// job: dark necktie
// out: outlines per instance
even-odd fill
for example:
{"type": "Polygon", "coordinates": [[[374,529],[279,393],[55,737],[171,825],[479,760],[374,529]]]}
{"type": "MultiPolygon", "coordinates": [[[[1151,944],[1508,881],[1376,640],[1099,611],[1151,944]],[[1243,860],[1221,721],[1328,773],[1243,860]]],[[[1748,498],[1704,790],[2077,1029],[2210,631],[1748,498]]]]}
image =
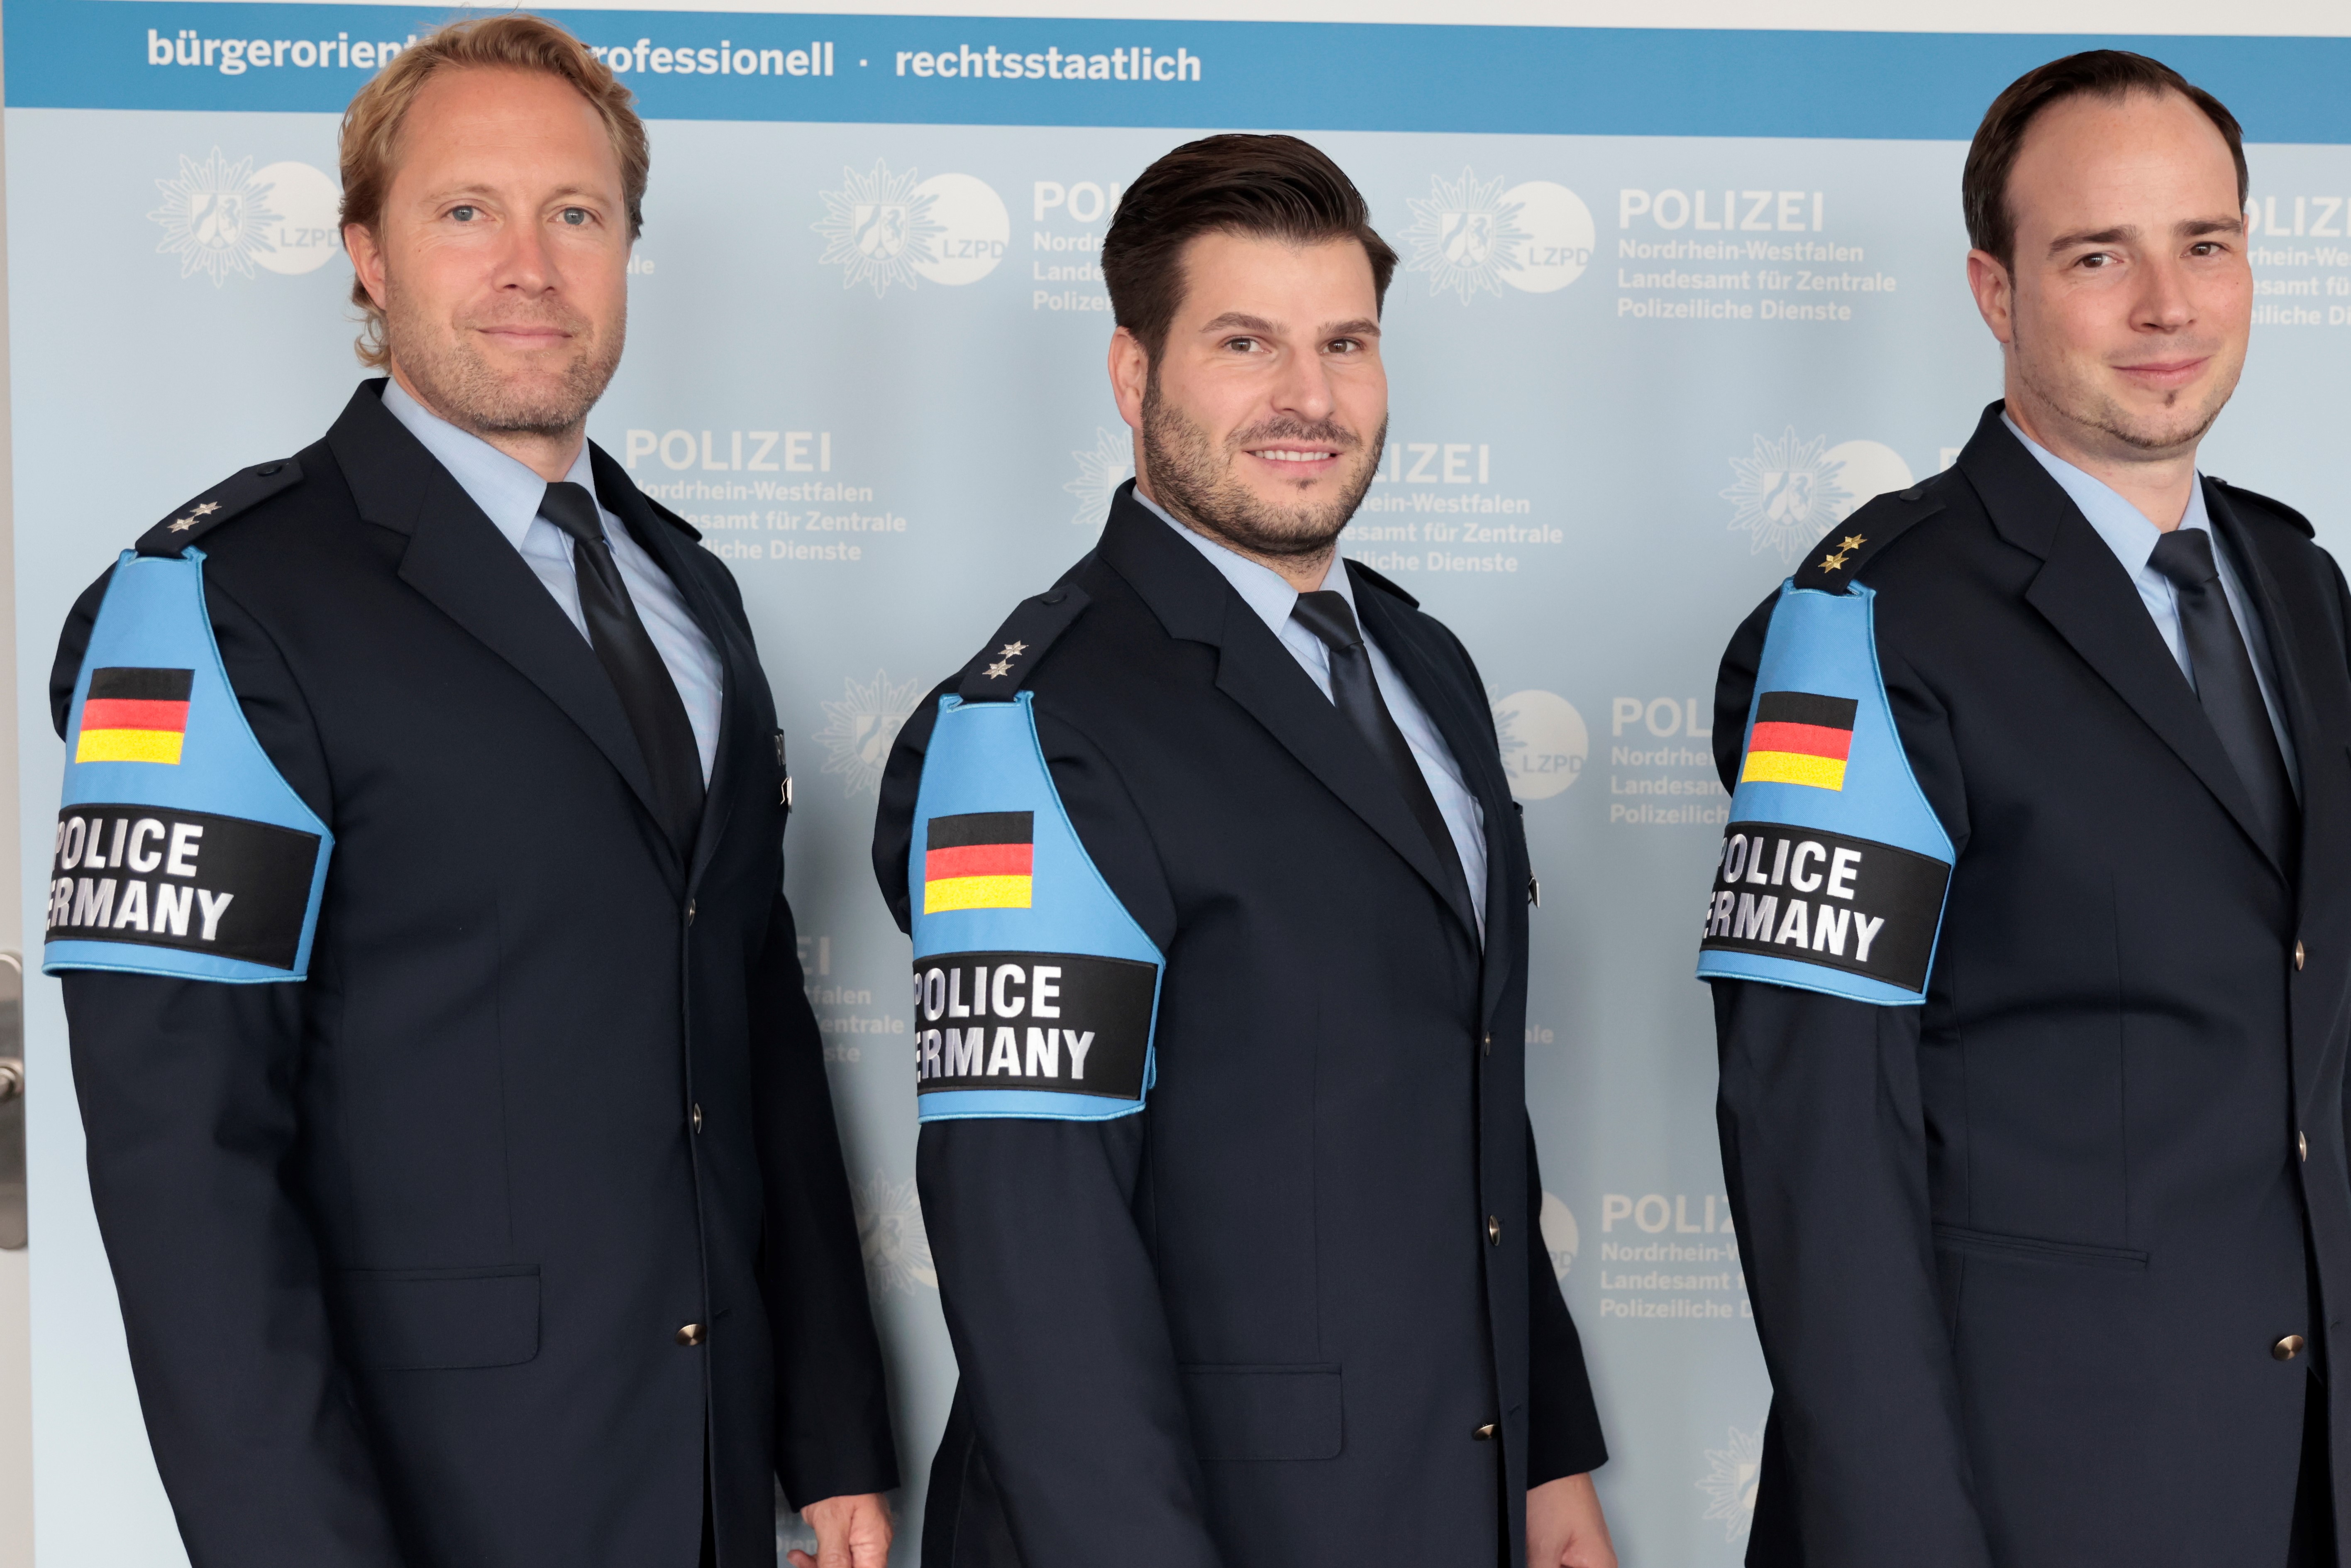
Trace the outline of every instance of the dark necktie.
{"type": "Polygon", "coordinates": [[[703,803],[704,786],[699,750],[686,710],[668,670],[632,602],[607,541],[594,498],[584,486],[569,481],[549,484],[538,513],[574,539],[573,559],[579,597],[593,650],[615,688],[648,766],[663,827],[683,857],[690,852],[703,803]]]}
{"type": "Polygon", "coordinates": [[[2296,801],[2248,649],[2220,582],[2209,531],[2180,527],[2162,535],[2150,556],[2150,564],[2174,584],[2192,679],[2201,706],[2248,790],[2268,847],[2281,865],[2290,866],[2298,827],[2296,801]]]}
{"type": "Polygon", "coordinates": [[[1293,618],[1328,647],[1332,702],[1385,768],[1431,844],[1445,879],[1444,894],[1474,933],[1477,927],[1458,852],[1424,774],[1379,692],[1368,650],[1347,599],[1334,591],[1301,593],[1293,609],[1293,618]]]}

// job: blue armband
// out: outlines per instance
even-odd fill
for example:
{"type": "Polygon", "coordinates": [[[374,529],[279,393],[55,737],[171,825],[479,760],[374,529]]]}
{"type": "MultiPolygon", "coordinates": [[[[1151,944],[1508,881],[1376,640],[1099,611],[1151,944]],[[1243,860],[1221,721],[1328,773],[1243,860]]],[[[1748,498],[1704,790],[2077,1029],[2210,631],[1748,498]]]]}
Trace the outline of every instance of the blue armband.
{"type": "Polygon", "coordinates": [[[43,972],[89,968],[236,983],[304,979],[334,838],[270,762],[246,721],[223,666],[205,603],[201,549],[169,558],[125,551],[111,576],[91,633],[70,708],[66,772],[48,888],[43,972]]]}
{"type": "Polygon", "coordinates": [[[1955,858],[1950,839],[1916,781],[1886,695],[1874,641],[1874,591],[1857,582],[1842,593],[1799,588],[1786,583],[1770,622],[1747,725],[1741,768],[1706,911],[1698,977],[1762,981],[1882,1005],[1915,1005],[1924,1000],[1955,858]]]}
{"type": "Polygon", "coordinates": [[[913,920],[916,1082],[920,1119],[1010,1117],[1101,1121],[1141,1112],[1155,1072],[1153,1041],[1163,956],[1102,877],[1067,817],[1037,737],[1031,692],[1019,691],[1009,701],[973,701],[945,695],[927,751],[914,818],[909,873],[913,920]]]}

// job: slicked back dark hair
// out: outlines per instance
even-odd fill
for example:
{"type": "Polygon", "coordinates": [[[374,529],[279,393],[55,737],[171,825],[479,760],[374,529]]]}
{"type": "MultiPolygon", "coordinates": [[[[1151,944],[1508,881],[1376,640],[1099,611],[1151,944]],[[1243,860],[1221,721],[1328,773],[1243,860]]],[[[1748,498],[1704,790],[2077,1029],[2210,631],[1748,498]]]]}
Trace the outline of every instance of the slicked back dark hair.
{"type": "Polygon", "coordinates": [[[2118,50],[2091,50],[2054,60],[2028,72],[2006,88],[1991,105],[1970,145],[1962,175],[1962,204],[1970,244],[2012,267],[2015,222],[2006,196],[2011,176],[2031,122],[2045,109],[2073,97],[2090,96],[2118,101],[2132,93],[2179,94],[2202,111],[2222,134],[2235,164],[2240,211],[2249,193],[2249,176],[2239,120],[2213,95],[2189,83],[2173,68],[2147,56],[2118,50]]]}
{"type": "Polygon", "coordinates": [[[1371,266],[1376,298],[1382,305],[1398,257],[1370,225],[1367,204],[1353,182],[1327,155],[1303,140],[1285,135],[1220,134],[1182,145],[1155,161],[1124,193],[1103,242],[1101,265],[1116,323],[1137,338],[1156,365],[1184,292],[1182,253],[1192,238],[1221,232],[1307,245],[1352,238],[1363,244],[1371,266]]]}

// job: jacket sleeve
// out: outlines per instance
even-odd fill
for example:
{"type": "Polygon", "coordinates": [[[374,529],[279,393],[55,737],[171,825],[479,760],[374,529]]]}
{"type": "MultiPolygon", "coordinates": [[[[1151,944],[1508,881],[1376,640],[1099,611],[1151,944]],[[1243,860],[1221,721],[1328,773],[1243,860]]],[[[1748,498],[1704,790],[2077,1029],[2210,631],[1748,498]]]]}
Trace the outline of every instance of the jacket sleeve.
{"type": "Polygon", "coordinates": [[[1607,1461],[1608,1454],[1577,1330],[1565,1303],[1541,1227],[1543,1192],[1531,1118],[1527,1129],[1528,1205],[1530,1333],[1527,1488],[1531,1490],[1551,1480],[1593,1470],[1607,1461]]]}
{"type": "Polygon", "coordinates": [[[862,1249],[817,1023],[806,996],[792,910],[779,891],[751,984],[752,1090],[758,1113],[766,1220],[760,1267],[772,1340],[776,1385],[776,1471],[786,1496],[796,1509],[831,1496],[886,1491],[899,1483],[881,1350],[871,1310],[862,1249]]]}
{"type": "MultiPolygon", "coordinates": [[[[1785,1458],[1786,1496],[1770,1500],[1771,1531],[1793,1535],[1807,1568],[1871,1568],[1896,1562],[1929,1568],[1988,1568],[1991,1558],[1963,1440],[1956,1374],[1935,1273],[1920,1068],[1922,1007],[1885,1007],[1753,981],[1713,981],[1720,1073],[1717,1113],[1727,1184],[1756,1323],[1773,1387],[1772,1426],[1785,1458]]],[[[1896,724],[1916,778],[1962,856],[1968,841],[1964,787],[1947,722],[1938,701],[1881,636],[1880,657],[1896,724]]],[[[1727,788],[1735,778],[1769,604],[1733,639],[1718,689],[1718,740],[1727,788]]]]}
{"type": "MultiPolygon", "coordinates": [[[[1025,1568],[1215,1568],[1219,1560],[1202,1517],[1200,1480],[1154,1263],[1134,1207],[1151,1121],[1149,1111],[1103,1123],[987,1118],[925,1123],[918,1137],[921,1198],[964,1395],[1025,1568]]],[[[1040,704],[1039,728],[1048,764],[1080,838],[1113,888],[1164,952],[1174,937],[1173,904],[1141,817],[1100,753],[1040,704]]],[[[885,895],[905,921],[907,835],[935,701],[906,726],[886,784],[874,852],[885,895]]]]}
{"type": "MultiPolygon", "coordinates": [[[[299,1134],[294,1092],[301,1074],[308,983],[239,985],[71,969],[62,982],[93,1202],[120,1301],[130,1355],[154,1457],[194,1565],[391,1568],[402,1563],[372,1459],[336,1355],[322,1285],[319,1250],[291,1174],[299,1134]]],[[[301,695],[259,627],[215,586],[208,586],[208,603],[227,675],[264,749],[304,801],[331,822],[332,798],[324,761],[301,695]]],[[[105,580],[78,602],[61,642],[51,688],[59,735],[105,580]]]]}

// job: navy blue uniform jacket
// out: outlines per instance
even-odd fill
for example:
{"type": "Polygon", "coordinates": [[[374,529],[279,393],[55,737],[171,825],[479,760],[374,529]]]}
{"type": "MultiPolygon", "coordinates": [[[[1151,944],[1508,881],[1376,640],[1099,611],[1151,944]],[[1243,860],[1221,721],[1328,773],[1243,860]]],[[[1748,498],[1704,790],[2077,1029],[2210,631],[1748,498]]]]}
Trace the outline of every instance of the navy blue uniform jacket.
{"type": "MultiPolygon", "coordinates": [[[[772,1564],[777,1478],[796,1503],[895,1484],[881,1367],[823,1064],[782,888],[783,776],[770,695],[729,573],[597,451],[598,492],[674,580],[724,664],[723,731],[698,841],[683,863],[651,815],[648,773],[617,696],[591,649],[515,549],[381,404],[378,382],[363,384],[324,440],[297,455],[299,479],[203,535],[207,604],[231,685],[269,758],[337,836],[307,983],[240,986],[79,970],[63,980],[91,1179],[154,1455],[196,1568],[690,1568],[703,1534],[706,1442],[721,1564],[772,1564]]],[[[60,731],[103,579],[67,623],[51,686],[60,731]]]]}
{"type": "MultiPolygon", "coordinates": [[[[1774,1389],[1749,1561],[1759,1568],[2053,1568],[2285,1563],[2307,1394],[2330,1400],[2337,1521],[2351,1525],[2351,1356],[2340,1323],[2351,1292],[2351,1188],[2346,1188],[2343,1079],[2351,977],[2351,673],[2344,577],[2295,512],[2209,479],[2206,502],[2264,622],[2300,763],[2304,821],[2298,864],[2274,864],[2249,831],[2249,797],[2124,568],[2055,482],[2001,423],[1995,404],[1951,471],[1865,507],[1835,532],[1869,540],[1858,576],[1875,590],[1877,651],[1903,746],[1958,854],[1926,1003],[1891,1009],[1750,982],[1718,982],[1721,1145],[1757,1321],[1774,1389]],[[2273,1354],[2289,1333],[2313,1342],[2292,1361],[2273,1354]]],[[[1717,745],[1727,786],[1734,779],[1769,603],[1730,643],[1718,694],[1717,745]]],[[[1823,586],[1820,552],[1799,569],[1799,586],[1823,586]]]]}
{"type": "MultiPolygon", "coordinates": [[[[1092,600],[1027,678],[1050,773],[1088,853],[1165,958],[1155,1085],[1143,1113],[1102,1123],[997,1119],[932,1122],[919,1134],[920,1191],[962,1379],[933,1476],[925,1542],[925,1568],[1303,1568],[1392,1561],[1472,1568],[1520,1561],[1524,1487],[1598,1466],[1605,1456],[1577,1340],[1537,1228],[1541,1191],[1522,1092],[1529,865],[1480,680],[1459,642],[1390,583],[1353,568],[1360,616],[1437,723],[1482,806],[1491,862],[1487,952],[1438,894],[1430,846],[1380,764],[1264,623],[1196,549],[1122,490],[1098,549],[1065,577],[1092,600]]],[[[903,926],[909,923],[906,847],[935,695],[902,733],[889,766],[876,833],[876,874],[903,926]]]]}

